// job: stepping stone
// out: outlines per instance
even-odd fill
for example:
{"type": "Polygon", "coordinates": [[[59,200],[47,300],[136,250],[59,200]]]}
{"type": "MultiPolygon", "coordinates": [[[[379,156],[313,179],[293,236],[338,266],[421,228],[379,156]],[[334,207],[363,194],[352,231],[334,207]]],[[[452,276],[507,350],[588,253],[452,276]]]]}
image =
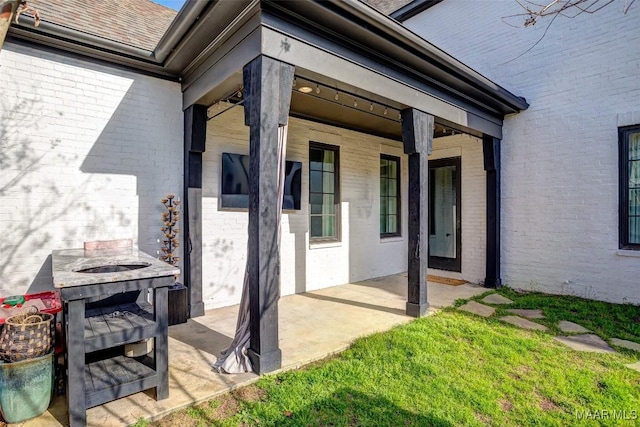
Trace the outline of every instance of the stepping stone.
{"type": "Polygon", "coordinates": [[[492,316],[495,312],[495,308],[484,305],[474,301],[470,301],[459,308],[461,310],[474,314],[484,317],[488,317],[492,316]]]}
{"type": "Polygon", "coordinates": [[[640,361],[632,364],[626,364],[625,366],[631,369],[633,369],[639,372],[640,372],[640,361]]]}
{"type": "Polygon", "coordinates": [[[584,335],[564,336],[553,337],[554,339],[577,351],[601,353],[615,353],[615,351],[603,340],[598,336],[593,334],[582,334],[584,335]]]}
{"type": "Polygon", "coordinates": [[[617,338],[613,338],[609,340],[611,344],[616,346],[621,347],[639,352],[640,352],[640,344],[631,341],[619,339],[617,338]]]}
{"type": "Polygon", "coordinates": [[[564,320],[560,320],[558,324],[559,329],[563,332],[568,333],[579,333],[583,334],[585,333],[592,332],[591,331],[578,324],[568,321],[564,320]]]}
{"type": "Polygon", "coordinates": [[[509,309],[505,311],[515,314],[519,316],[524,317],[531,319],[541,319],[545,318],[545,316],[542,311],[543,310],[537,309],[509,309]]]}
{"type": "Polygon", "coordinates": [[[500,305],[507,304],[511,304],[514,302],[513,301],[499,294],[495,293],[493,293],[483,298],[481,301],[488,304],[500,305]]]}
{"type": "Polygon", "coordinates": [[[545,331],[549,329],[545,326],[517,316],[505,316],[500,318],[501,321],[511,324],[524,329],[545,331]]]}

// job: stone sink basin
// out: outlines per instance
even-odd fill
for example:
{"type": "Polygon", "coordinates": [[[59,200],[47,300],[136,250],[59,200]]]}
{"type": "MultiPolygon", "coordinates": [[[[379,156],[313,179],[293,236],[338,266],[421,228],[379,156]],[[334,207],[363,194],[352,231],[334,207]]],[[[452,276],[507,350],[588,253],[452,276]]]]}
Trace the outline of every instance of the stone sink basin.
{"type": "Polygon", "coordinates": [[[131,250],[125,253],[115,255],[111,252],[97,253],[87,258],[84,249],[66,249],[64,250],[53,250],[52,255],[52,267],[54,287],[58,288],[144,279],[176,275],[180,274],[180,269],[138,250],[131,250]]]}
{"type": "Polygon", "coordinates": [[[105,265],[94,267],[90,267],[74,271],[80,273],[111,273],[129,271],[149,267],[151,264],[146,263],[144,264],[132,264],[128,265],[122,264],[109,265],[105,265]]]}

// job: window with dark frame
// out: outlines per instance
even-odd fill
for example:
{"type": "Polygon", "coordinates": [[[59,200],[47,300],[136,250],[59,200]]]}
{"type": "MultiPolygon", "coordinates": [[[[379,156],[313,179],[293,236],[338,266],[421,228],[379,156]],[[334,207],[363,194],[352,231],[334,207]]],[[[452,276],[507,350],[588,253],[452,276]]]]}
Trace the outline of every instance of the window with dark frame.
{"type": "Polygon", "coordinates": [[[309,180],[310,226],[310,239],[317,241],[336,241],[340,239],[339,208],[340,199],[339,192],[339,147],[311,142],[309,152],[310,175],[309,180]]]}
{"type": "Polygon", "coordinates": [[[400,189],[400,158],[383,154],[381,154],[380,159],[380,236],[384,237],[401,236],[400,220],[401,216],[400,189]]]}
{"type": "Polygon", "coordinates": [[[619,128],[619,172],[620,176],[619,191],[619,211],[620,249],[640,250],[640,125],[619,128]]]}

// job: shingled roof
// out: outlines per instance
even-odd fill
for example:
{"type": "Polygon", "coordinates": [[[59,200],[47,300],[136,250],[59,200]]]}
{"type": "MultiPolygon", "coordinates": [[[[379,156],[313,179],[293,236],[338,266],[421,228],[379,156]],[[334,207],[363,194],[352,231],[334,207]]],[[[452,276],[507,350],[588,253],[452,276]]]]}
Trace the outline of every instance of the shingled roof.
{"type": "Polygon", "coordinates": [[[393,12],[410,3],[413,0],[360,0],[368,4],[384,14],[389,15],[393,12]]]}
{"type": "Polygon", "coordinates": [[[155,48],[177,14],[177,12],[149,0],[29,0],[29,5],[38,11],[42,20],[103,38],[151,51],[155,48]]]}

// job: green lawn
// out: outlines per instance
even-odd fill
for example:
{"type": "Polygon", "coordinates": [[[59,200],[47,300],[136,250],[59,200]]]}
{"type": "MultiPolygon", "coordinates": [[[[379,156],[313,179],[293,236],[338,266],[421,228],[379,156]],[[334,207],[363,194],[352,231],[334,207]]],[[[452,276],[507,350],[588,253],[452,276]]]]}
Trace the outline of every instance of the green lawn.
{"type": "Polygon", "coordinates": [[[619,354],[591,354],[574,352],[554,341],[557,320],[571,320],[593,330],[605,339],[615,337],[640,342],[640,307],[588,301],[576,298],[531,294],[519,294],[509,290],[499,292],[515,301],[509,308],[543,308],[548,318],[540,321],[552,328],[552,333],[528,332],[503,324],[494,318],[486,319],[448,309],[437,314],[357,341],[351,348],[338,356],[299,370],[264,377],[256,384],[206,403],[174,414],[153,424],[140,421],[138,425],[255,426],[485,426],[640,425],[640,420],[632,420],[637,415],[640,419],[640,373],[623,365],[637,361],[640,354],[629,351],[619,354]],[[628,419],[616,422],[597,419],[603,410],[628,419]],[[592,420],[577,419],[588,410],[592,420]]]}

